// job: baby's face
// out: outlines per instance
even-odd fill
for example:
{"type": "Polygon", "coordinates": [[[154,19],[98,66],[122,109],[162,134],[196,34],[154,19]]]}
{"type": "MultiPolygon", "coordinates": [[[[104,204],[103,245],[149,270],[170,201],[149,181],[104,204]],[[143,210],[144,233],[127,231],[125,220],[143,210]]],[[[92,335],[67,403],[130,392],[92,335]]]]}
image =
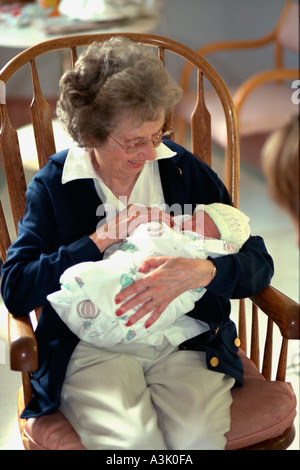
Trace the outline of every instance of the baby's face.
{"type": "Polygon", "coordinates": [[[182,230],[187,230],[195,232],[206,237],[220,239],[220,233],[217,226],[211,218],[206,212],[202,211],[197,211],[194,215],[184,221],[182,225],[182,230]]]}
{"type": "Polygon", "coordinates": [[[204,235],[204,217],[205,215],[203,211],[198,210],[193,216],[185,216],[184,221],[183,221],[181,226],[181,230],[188,231],[192,231],[197,233],[201,235],[204,235]]]}
{"type": "Polygon", "coordinates": [[[195,216],[190,216],[192,217],[186,218],[182,224],[181,228],[182,230],[191,231],[195,231],[195,216]]]}

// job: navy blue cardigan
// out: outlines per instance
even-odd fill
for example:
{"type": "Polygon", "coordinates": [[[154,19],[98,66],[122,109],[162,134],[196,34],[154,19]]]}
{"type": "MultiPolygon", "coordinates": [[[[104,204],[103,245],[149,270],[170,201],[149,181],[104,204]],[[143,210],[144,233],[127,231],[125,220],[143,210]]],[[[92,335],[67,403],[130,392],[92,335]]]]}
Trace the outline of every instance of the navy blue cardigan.
{"type": "MultiPolygon", "coordinates": [[[[51,413],[58,409],[60,402],[60,394],[69,360],[79,340],[60,319],[45,298],[48,294],[59,289],[59,279],[64,270],[80,261],[99,261],[103,257],[88,235],[94,232],[98,223],[97,207],[101,204],[92,179],[83,179],[61,184],[61,177],[67,151],[63,151],[51,157],[47,165],[38,172],[28,187],[26,213],[19,225],[19,236],[9,249],[7,260],[3,267],[1,291],[7,309],[16,316],[27,314],[37,306],[44,305],[36,332],[39,350],[39,366],[32,376],[33,398],[21,415],[25,418],[51,413]]],[[[209,323],[210,330],[183,343],[180,348],[206,351],[207,365],[210,369],[228,374],[236,379],[236,384],[241,386],[243,373],[234,341],[237,335],[235,326],[230,317],[230,298],[244,298],[259,292],[269,284],[273,274],[273,263],[260,236],[250,237],[238,254],[216,258],[217,276],[209,285],[206,293],[197,303],[189,315],[209,323]],[[209,362],[212,357],[218,358],[213,367],[209,362]]],[[[189,152],[171,141],[165,141],[167,145],[178,154],[173,158],[158,160],[165,202],[169,207],[178,205],[192,213],[196,205],[216,202],[231,203],[226,189],[221,181],[213,171],[189,152]]]]}

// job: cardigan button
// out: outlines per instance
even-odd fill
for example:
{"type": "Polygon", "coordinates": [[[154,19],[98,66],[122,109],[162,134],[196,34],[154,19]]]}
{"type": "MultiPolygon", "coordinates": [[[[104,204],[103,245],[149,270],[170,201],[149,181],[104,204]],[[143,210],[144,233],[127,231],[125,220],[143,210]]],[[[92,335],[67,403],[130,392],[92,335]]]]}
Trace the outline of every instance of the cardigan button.
{"type": "Polygon", "coordinates": [[[241,343],[241,340],[237,337],[234,341],[234,343],[236,347],[240,347],[241,343]]]}
{"type": "Polygon", "coordinates": [[[219,359],[216,357],[212,357],[210,360],[210,365],[213,367],[217,367],[219,363],[219,359]]]}

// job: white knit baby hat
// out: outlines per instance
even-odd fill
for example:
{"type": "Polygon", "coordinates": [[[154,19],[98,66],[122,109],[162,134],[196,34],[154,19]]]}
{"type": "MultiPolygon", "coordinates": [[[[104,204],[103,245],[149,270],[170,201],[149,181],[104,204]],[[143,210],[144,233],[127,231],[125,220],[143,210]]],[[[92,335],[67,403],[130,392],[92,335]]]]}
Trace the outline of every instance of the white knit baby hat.
{"type": "Polygon", "coordinates": [[[218,203],[214,203],[209,205],[203,205],[204,210],[212,219],[217,226],[220,232],[222,240],[226,240],[233,243],[239,250],[248,238],[249,238],[250,234],[249,218],[245,214],[239,210],[233,207],[226,204],[218,203]]]}

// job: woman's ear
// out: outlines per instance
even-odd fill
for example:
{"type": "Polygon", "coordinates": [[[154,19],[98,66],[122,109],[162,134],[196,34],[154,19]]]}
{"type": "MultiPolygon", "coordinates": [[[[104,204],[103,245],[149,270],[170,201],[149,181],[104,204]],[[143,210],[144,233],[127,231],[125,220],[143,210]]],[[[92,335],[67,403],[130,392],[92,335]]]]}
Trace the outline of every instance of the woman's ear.
{"type": "Polygon", "coordinates": [[[85,137],[83,138],[85,145],[85,147],[84,147],[86,151],[92,150],[94,146],[91,139],[87,137],[85,137]]]}

